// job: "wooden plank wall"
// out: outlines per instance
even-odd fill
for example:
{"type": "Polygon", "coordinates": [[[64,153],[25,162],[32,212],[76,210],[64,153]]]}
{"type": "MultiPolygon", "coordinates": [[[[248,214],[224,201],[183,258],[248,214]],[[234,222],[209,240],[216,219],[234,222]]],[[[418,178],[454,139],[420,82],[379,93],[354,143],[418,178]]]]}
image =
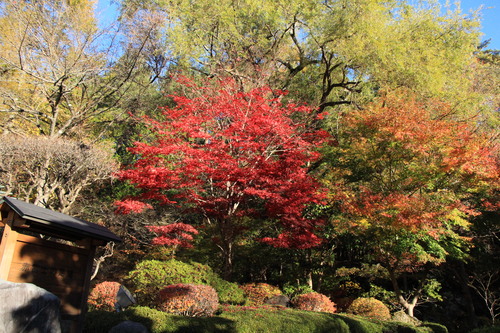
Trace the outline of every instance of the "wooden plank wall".
{"type": "Polygon", "coordinates": [[[84,294],[86,274],[89,259],[94,259],[89,257],[89,249],[69,246],[45,240],[30,236],[19,234],[17,240],[9,271],[8,280],[14,282],[26,282],[35,284],[51,292],[60,298],[61,302],[61,311],[63,315],[77,316],[81,314],[82,310],[82,298],[84,294]]]}

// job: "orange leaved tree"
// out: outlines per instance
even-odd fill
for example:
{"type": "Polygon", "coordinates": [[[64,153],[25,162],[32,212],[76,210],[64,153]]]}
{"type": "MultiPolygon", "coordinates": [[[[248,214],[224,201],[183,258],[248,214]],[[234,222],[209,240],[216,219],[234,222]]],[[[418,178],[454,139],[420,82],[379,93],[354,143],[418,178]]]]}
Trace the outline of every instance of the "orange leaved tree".
{"type": "Polygon", "coordinates": [[[499,176],[498,151],[493,139],[486,134],[474,130],[475,126],[474,119],[458,119],[449,105],[433,100],[424,101],[404,92],[386,95],[363,110],[354,111],[342,117],[337,146],[331,147],[327,157],[326,182],[331,184],[331,194],[339,213],[336,218],[337,226],[366,238],[373,258],[385,266],[400,304],[413,316],[415,307],[426,295],[439,299],[436,281],[425,280],[408,295],[401,290],[398,279],[403,272],[409,273],[444,262],[447,256],[462,257],[469,241],[463,236],[468,227],[470,217],[479,214],[480,208],[488,206],[488,199],[499,186],[499,176]]]}

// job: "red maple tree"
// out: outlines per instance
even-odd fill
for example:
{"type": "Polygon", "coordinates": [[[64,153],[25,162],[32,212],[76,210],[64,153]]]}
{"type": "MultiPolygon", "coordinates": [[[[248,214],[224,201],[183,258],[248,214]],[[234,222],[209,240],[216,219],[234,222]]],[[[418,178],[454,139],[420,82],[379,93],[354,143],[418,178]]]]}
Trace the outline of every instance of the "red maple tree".
{"type": "Polygon", "coordinates": [[[316,149],[328,135],[323,131],[308,131],[304,119],[315,116],[310,107],[293,104],[283,105],[280,101],[284,93],[263,87],[244,92],[231,80],[220,81],[216,84],[210,83],[201,88],[184,78],[185,85],[190,88],[195,97],[172,96],[177,107],[163,109],[164,120],[144,119],[156,136],[151,142],[138,142],[129,150],[139,158],[134,164],[119,173],[119,177],[130,182],[143,191],[140,195],[117,203],[118,209],[124,212],[137,211],[148,207],[155,202],[164,205],[178,205],[191,208],[204,216],[205,222],[216,227],[217,233],[213,238],[223,254],[225,275],[231,275],[234,243],[239,233],[238,223],[242,218],[254,216],[280,222],[283,233],[275,237],[266,238],[262,240],[275,246],[305,248],[317,245],[322,241],[314,233],[321,220],[305,218],[303,212],[308,205],[320,202],[323,196],[320,185],[308,172],[308,165],[320,157],[316,149]]]}

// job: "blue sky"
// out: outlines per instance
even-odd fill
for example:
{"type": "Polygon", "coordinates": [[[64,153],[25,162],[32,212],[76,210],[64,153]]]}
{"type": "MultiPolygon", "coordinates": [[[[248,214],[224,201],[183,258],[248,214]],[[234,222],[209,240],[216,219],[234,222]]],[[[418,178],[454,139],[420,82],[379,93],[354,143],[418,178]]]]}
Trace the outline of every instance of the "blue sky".
{"type": "MultiPolygon", "coordinates": [[[[482,19],[482,26],[481,30],[483,34],[482,40],[492,39],[488,47],[492,49],[500,49],[500,0],[460,0],[462,12],[466,14],[473,10],[477,10],[478,8],[482,7],[481,15],[482,19]]],[[[116,17],[116,0],[98,0],[97,10],[99,21],[109,22],[116,17]]],[[[447,0],[438,0],[444,4],[447,0]]],[[[449,3],[455,3],[455,0],[450,0],[449,3]]]]}
{"type": "Polygon", "coordinates": [[[481,12],[482,20],[482,28],[481,30],[484,35],[482,36],[482,40],[491,39],[489,46],[489,48],[494,49],[500,49],[500,0],[462,0],[461,3],[462,12],[467,13],[471,10],[474,10],[482,6],[483,8],[481,12]]]}

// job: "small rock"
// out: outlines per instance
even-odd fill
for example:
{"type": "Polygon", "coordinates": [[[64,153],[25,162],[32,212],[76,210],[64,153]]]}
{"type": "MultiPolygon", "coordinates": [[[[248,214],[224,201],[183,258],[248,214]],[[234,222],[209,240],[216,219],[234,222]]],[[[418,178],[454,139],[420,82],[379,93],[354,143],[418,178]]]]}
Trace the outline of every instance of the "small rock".
{"type": "Polygon", "coordinates": [[[393,314],[392,319],[394,321],[410,324],[416,326],[420,325],[421,322],[417,319],[414,317],[412,317],[407,314],[404,311],[400,310],[402,311],[398,311],[393,314]]]}
{"type": "Polygon", "coordinates": [[[289,306],[290,300],[286,295],[278,295],[267,299],[264,303],[270,305],[278,306],[282,306],[286,307],[289,306]]]}

